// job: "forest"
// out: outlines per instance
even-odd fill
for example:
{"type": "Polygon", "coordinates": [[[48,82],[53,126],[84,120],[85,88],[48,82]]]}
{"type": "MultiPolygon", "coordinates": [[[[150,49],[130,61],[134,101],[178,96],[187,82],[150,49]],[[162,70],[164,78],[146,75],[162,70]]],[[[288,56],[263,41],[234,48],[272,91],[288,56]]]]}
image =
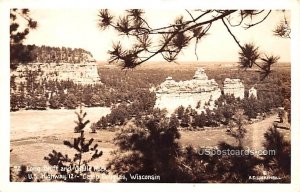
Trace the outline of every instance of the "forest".
{"type": "MultiPolygon", "coordinates": [[[[44,110],[48,108],[55,109],[65,108],[68,109],[74,109],[81,103],[88,107],[104,106],[112,108],[112,113],[106,117],[102,117],[98,123],[99,127],[106,128],[107,124],[111,126],[116,124],[121,125],[132,117],[141,117],[146,112],[152,111],[155,103],[155,93],[149,90],[159,85],[167,76],[171,76],[176,80],[186,80],[191,78],[194,72],[194,69],[186,69],[185,73],[179,70],[136,69],[131,71],[125,71],[115,68],[99,67],[102,84],[96,85],[85,85],[75,84],[71,81],[52,81],[36,82],[33,74],[25,84],[15,85],[13,79],[11,79],[12,90],[15,90],[11,94],[11,111],[15,111],[21,109],[31,109],[44,110]]],[[[245,86],[245,99],[239,100],[224,94],[219,100],[215,102],[217,109],[212,113],[205,113],[212,116],[208,119],[216,118],[215,123],[209,122],[205,125],[214,126],[228,123],[226,117],[230,118],[235,113],[230,109],[235,109],[240,107],[244,109],[246,115],[250,118],[255,118],[258,114],[269,113],[273,108],[284,107],[289,110],[290,108],[290,81],[289,70],[285,69],[276,71],[261,82],[256,71],[233,70],[228,75],[228,69],[219,69],[215,70],[211,69],[207,71],[208,76],[215,79],[221,85],[226,77],[243,79],[245,86]],[[253,85],[258,91],[258,99],[248,98],[248,91],[253,85]]],[[[179,109],[185,112],[181,115],[177,115],[180,119],[184,117],[183,122],[189,119],[187,114],[194,114],[193,109],[179,109]]],[[[183,123],[183,127],[193,125],[193,123],[183,123]]],[[[188,122],[198,121],[193,118],[188,122]]],[[[197,114],[201,116],[205,114],[197,114]]],[[[199,119],[197,115],[195,119],[199,119]]]]}
{"type": "Polygon", "coordinates": [[[73,49],[69,47],[54,47],[42,45],[43,46],[36,46],[34,43],[33,45],[15,45],[15,49],[12,49],[15,58],[11,58],[11,64],[16,64],[16,65],[24,60],[24,63],[30,62],[31,63],[81,63],[85,62],[94,61],[94,60],[91,53],[81,48],[75,48],[73,49]],[[20,48],[18,49],[18,46],[20,46],[20,48]],[[22,51],[18,50],[21,49],[22,49],[22,51]]]}

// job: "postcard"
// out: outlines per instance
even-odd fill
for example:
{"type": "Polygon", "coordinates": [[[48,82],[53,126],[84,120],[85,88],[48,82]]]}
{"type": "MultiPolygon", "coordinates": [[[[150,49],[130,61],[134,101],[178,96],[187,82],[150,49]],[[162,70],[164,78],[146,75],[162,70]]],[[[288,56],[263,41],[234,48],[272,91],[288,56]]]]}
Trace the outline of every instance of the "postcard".
{"type": "Polygon", "coordinates": [[[278,191],[299,191],[299,171],[297,146],[299,141],[299,108],[297,82],[299,38],[299,10],[297,1],[278,2],[273,5],[259,4],[240,5],[208,3],[186,3],[179,1],[136,2],[128,1],[128,4],[75,1],[73,5],[65,1],[55,4],[48,1],[30,2],[15,1],[9,2],[4,1],[1,12],[1,20],[4,24],[0,32],[5,34],[1,44],[3,51],[1,82],[2,96],[1,120],[3,124],[1,134],[1,161],[3,161],[1,177],[1,191],[49,191],[69,189],[80,190],[143,190],[146,185],[149,190],[249,190],[253,188],[258,191],[273,188],[278,191]]]}

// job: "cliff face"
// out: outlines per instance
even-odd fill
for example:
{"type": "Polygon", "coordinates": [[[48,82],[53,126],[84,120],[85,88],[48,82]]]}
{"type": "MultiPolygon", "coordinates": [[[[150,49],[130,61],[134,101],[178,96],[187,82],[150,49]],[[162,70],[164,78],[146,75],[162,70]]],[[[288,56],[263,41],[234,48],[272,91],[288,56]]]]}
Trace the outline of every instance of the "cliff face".
{"type": "MultiPolygon", "coordinates": [[[[199,111],[205,111],[206,108],[212,109],[215,108],[214,102],[221,96],[221,90],[218,85],[214,79],[209,80],[203,68],[199,68],[191,80],[177,82],[172,79],[172,77],[168,77],[158,88],[156,92],[156,103],[155,107],[162,108],[160,109],[166,108],[170,114],[176,110],[180,105],[186,107],[190,106],[199,111]]],[[[233,97],[243,99],[244,97],[244,86],[240,79],[232,79],[226,78],[224,82],[224,88],[223,86],[224,94],[233,94],[233,97]]]]}
{"type": "Polygon", "coordinates": [[[94,61],[89,63],[80,63],[76,64],[66,63],[33,63],[25,65],[19,65],[17,69],[11,74],[16,77],[15,79],[16,83],[25,82],[28,75],[34,73],[38,76],[36,80],[69,80],[79,84],[97,84],[101,83],[100,78],[98,71],[97,65],[94,61]]]}
{"type": "Polygon", "coordinates": [[[31,62],[25,65],[18,63],[17,69],[11,72],[11,76],[15,76],[15,82],[17,83],[26,82],[29,78],[34,76],[36,81],[47,80],[69,80],[79,84],[97,84],[101,83],[96,62],[91,53],[83,49],[79,48],[74,49],[63,47],[62,48],[56,47],[43,46],[29,45],[25,45],[25,48],[31,50],[31,57],[33,58],[31,62]]]}
{"type": "Polygon", "coordinates": [[[214,79],[209,80],[207,76],[202,68],[199,68],[196,72],[193,79],[185,81],[176,82],[169,76],[158,88],[156,92],[156,96],[157,98],[156,103],[156,107],[161,108],[166,108],[170,112],[172,112],[181,105],[185,107],[191,106],[193,108],[197,108],[200,110],[204,110],[205,103],[208,107],[212,108],[214,104],[214,101],[218,99],[221,95],[221,91],[218,85],[214,79]]]}
{"type": "Polygon", "coordinates": [[[226,78],[224,82],[224,94],[228,94],[229,95],[233,94],[235,98],[238,98],[243,99],[244,97],[244,86],[240,79],[232,79],[226,78]]]}

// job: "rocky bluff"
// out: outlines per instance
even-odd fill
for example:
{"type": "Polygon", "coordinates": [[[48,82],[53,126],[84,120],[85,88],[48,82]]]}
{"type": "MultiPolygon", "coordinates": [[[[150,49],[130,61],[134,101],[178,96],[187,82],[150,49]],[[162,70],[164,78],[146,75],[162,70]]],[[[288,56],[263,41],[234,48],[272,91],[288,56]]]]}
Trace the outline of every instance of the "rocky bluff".
{"type": "MultiPolygon", "coordinates": [[[[181,81],[177,82],[172,79],[172,77],[167,77],[165,81],[159,85],[155,92],[156,92],[156,102],[155,106],[161,109],[165,108],[170,113],[174,112],[176,108],[177,108],[181,105],[185,107],[191,106],[191,107],[200,111],[205,111],[206,108],[212,109],[215,107],[214,102],[216,100],[221,96],[221,90],[219,86],[214,79],[208,79],[208,78],[203,68],[199,68],[191,80],[181,81]]],[[[234,97],[242,99],[244,98],[244,86],[240,79],[233,79],[227,78],[224,80],[224,84],[223,88],[224,94],[232,94],[234,97]]],[[[254,87],[251,91],[253,92],[254,87]]]]}

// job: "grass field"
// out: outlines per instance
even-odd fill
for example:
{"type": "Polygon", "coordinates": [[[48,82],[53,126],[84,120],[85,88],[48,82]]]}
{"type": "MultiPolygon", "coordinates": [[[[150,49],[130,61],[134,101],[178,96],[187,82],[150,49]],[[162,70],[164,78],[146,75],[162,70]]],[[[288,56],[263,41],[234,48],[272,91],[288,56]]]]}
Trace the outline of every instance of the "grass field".
{"type": "MultiPolygon", "coordinates": [[[[76,117],[75,110],[59,109],[61,110],[49,110],[45,111],[29,110],[24,110],[10,113],[11,121],[11,140],[21,139],[24,138],[40,136],[39,137],[47,136],[52,134],[56,134],[64,133],[69,130],[72,132],[74,128],[75,124],[76,117]]],[[[85,108],[84,111],[87,112],[87,118],[92,122],[98,121],[100,117],[110,113],[110,108],[96,107],[92,108],[85,108]]]]}
{"type": "MultiPolygon", "coordinates": [[[[53,150],[55,150],[72,156],[74,152],[62,144],[64,140],[71,140],[79,135],[73,132],[73,128],[75,125],[74,121],[76,117],[73,110],[60,110],[58,111],[50,110],[48,111],[29,111],[11,112],[11,139],[10,146],[12,150],[10,160],[11,166],[19,165],[46,166],[47,162],[43,159],[53,150]]],[[[221,141],[225,141],[234,144],[236,141],[226,133],[226,129],[206,129],[203,131],[180,131],[181,135],[180,143],[183,147],[186,146],[191,145],[195,147],[215,146],[221,141]]],[[[105,130],[98,130],[96,134],[90,133],[90,130],[87,128],[85,133],[86,139],[93,138],[103,152],[103,156],[90,164],[100,167],[105,167],[111,157],[110,152],[117,148],[116,147],[113,142],[116,132],[105,130]]],[[[247,125],[247,132],[245,140],[245,145],[252,149],[262,149],[262,143],[265,141],[263,135],[272,124],[277,117],[276,115],[272,115],[264,120],[259,122],[247,125]]],[[[109,108],[87,108],[86,110],[88,113],[87,118],[94,122],[102,115],[109,113],[109,108]]],[[[290,135],[290,131],[284,130],[285,138],[289,139],[290,135]]]]}

